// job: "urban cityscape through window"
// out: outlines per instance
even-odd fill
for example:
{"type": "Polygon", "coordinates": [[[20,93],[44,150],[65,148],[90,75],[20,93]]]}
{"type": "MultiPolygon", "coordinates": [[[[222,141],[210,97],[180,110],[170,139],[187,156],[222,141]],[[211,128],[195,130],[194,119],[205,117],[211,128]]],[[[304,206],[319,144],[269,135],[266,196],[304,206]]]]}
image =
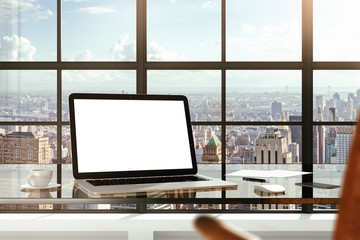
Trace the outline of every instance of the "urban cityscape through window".
{"type": "MultiPolygon", "coordinates": [[[[215,198],[258,198],[262,196],[253,191],[253,183],[226,175],[242,169],[304,171],[305,166],[311,165],[313,182],[341,185],[344,170],[347,163],[356,121],[360,107],[360,68],[356,44],[360,34],[354,23],[358,16],[350,13],[350,8],[359,6],[359,2],[347,0],[340,4],[333,0],[251,1],[224,0],[200,1],[185,0],[181,1],[130,0],[84,1],[60,0],[23,0],[0,2],[0,181],[0,198],[22,197],[21,193],[13,193],[13,189],[24,182],[30,169],[36,167],[53,169],[55,181],[62,184],[73,184],[71,138],[69,124],[68,95],[74,92],[133,94],[180,94],[188,97],[199,174],[241,183],[241,190],[225,193],[199,193],[198,197],[215,198]],[[355,36],[346,44],[344,38],[350,34],[355,36]]],[[[299,210],[302,204],[270,204],[266,206],[255,203],[249,204],[187,204],[147,205],[148,209],[192,210],[196,209],[299,210]]],[[[276,180],[288,190],[285,198],[339,198],[340,190],[311,189],[311,193],[306,193],[294,183],[303,181],[300,176],[288,181],[276,180]]],[[[66,204],[62,205],[0,205],[0,209],[101,209],[135,209],[134,205],[106,205],[66,204]]],[[[335,209],[337,205],[325,204],[313,204],[312,209],[335,209]]],[[[102,131],[102,126],[94,126],[94,138],[97,131],[102,131]]],[[[151,139],[136,132],[140,139],[151,139]]],[[[139,140],[139,148],[147,141],[139,140]]],[[[71,193],[63,192],[65,197],[71,193]]]]}

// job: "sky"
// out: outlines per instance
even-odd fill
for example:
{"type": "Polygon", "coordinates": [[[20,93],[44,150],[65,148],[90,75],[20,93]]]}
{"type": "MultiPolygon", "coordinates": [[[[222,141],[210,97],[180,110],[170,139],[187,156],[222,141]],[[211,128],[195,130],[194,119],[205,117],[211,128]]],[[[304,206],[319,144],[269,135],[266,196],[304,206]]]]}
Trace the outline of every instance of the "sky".
{"type": "MultiPolygon", "coordinates": [[[[148,61],[221,61],[221,0],[147,0],[147,37],[148,61]]],[[[62,59],[66,61],[135,61],[136,19],[136,0],[62,0],[62,59]]],[[[301,0],[227,0],[227,50],[228,60],[243,61],[257,60],[286,61],[300,61],[301,53],[301,0]]],[[[56,0],[2,0],[0,4],[1,11],[0,54],[0,60],[6,60],[15,61],[19,58],[26,61],[56,61],[56,0]]]]}
{"type": "MultiPolygon", "coordinates": [[[[226,19],[226,52],[228,61],[301,61],[301,0],[227,0],[226,19]]],[[[136,57],[136,0],[62,0],[62,61],[135,61],[136,57]]],[[[221,61],[221,0],[147,0],[147,45],[149,61],[221,61]]],[[[0,61],[56,61],[56,0],[0,0],[0,61]]],[[[352,0],[314,0],[314,59],[321,61],[355,61],[360,59],[360,30],[356,23],[360,22],[360,15],[353,9],[359,9],[360,1],[352,0]]],[[[149,79],[156,78],[173,88],[173,80],[161,80],[164,75],[169,79],[187,78],[189,72],[200,79],[192,82],[194,87],[202,87],[207,78],[208,73],[191,71],[175,76],[178,72],[168,72],[164,74],[154,71],[149,73],[149,79]]],[[[280,79],[272,74],[266,75],[257,71],[240,72],[229,74],[229,79],[237,75],[240,85],[244,76],[249,76],[254,86],[269,87],[280,79]]],[[[104,79],[116,84],[116,79],[126,79],[124,84],[129,89],[133,89],[135,79],[133,74],[114,72],[104,72],[104,79]]],[[[332,85],[336,88],[338,83],[331,80],[335,75],[340,78],[345,71],[339,71],[335,74],[331,71],[323,71],[316,81],[317,87],[332,85]]],[[[65,75],[64,81],[73,82],[74,87],[84,82],[80,75],[81,71],[68,71],[65,75]]],[[[346,77],[349,87],[360,85],[356,82],[359,76],[357,71],[347,71],[346,77]]],[[[90,83],[99,79],[99,72],[87,71],[86,76],[90,83]]],[[[298,76],[287,80],[287,85],[297,87],[299,83],[298,74],[294,74],[298,76]]],[[[219,82],[211,80],[211,84],[218,86],[219,82]]],[[[291,76],[285,72],[283,76],[291,76]]]]}

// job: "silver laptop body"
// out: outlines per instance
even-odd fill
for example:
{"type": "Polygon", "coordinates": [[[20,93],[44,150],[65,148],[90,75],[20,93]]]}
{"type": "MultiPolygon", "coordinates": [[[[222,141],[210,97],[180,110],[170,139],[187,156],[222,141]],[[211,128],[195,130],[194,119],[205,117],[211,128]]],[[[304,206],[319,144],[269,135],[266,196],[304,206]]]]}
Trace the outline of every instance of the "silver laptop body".
{"type": "Polygon", "coordinates": [[[236,188],[237,184],[209,177],[197,175],[197,166],[187,97],[178,95],[147,95],[74,93],[69,96],[70,119],[73,172],[76,186],[90,195],[99,195],[123,193],[131,193],[188,189],[194,189],[236,188]],[[150,179],[165,177],[172,177],[193,176],[203,178],[202,181],[170,182],[112,185],[94,185],[93,180],[110,181],[117,179],[131,180],[135,178],[150,179]]]}

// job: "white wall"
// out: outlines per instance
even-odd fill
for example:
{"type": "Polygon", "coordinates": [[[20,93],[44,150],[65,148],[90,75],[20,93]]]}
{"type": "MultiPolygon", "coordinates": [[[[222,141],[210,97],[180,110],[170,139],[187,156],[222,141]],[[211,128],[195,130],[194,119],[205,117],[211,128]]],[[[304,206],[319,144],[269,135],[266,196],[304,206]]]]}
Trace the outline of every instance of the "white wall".
{"type": "MultiPolygon", "coordinates": [[[[201,239],[193,227],[193,221],[197,214],[0,214],[0,239],[8,239],[13,240],[26,239],[43,240],[47,239],[56,240],[64,239],[69,240],[93,239],[110,240],[114,239],[119,240],[127,239],[132,240],[162,240],[169,239],[174,240],[187,239],[201,239]]],[[[296,240],[304,239],[308,240],[317,239],[331,239],[332,231],[336,216],[335,214],[253,214],[210,214],[220,219],[234,228],[241,229],[255,233],[265,240],[286,239],[296,240]]]]}

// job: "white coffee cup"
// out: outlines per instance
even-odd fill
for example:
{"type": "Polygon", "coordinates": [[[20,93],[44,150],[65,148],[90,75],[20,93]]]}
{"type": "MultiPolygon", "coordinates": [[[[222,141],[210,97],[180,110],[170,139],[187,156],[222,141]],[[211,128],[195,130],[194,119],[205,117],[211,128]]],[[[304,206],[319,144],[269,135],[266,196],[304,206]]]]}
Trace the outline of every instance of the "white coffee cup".
{"type": "Polygon", "coordinates": [[[32,169],[28,178],[27,181],[30,186],[37,187],[47,187],[52,178],[53,174],[52,170],[38,169],[32,169]]]}

